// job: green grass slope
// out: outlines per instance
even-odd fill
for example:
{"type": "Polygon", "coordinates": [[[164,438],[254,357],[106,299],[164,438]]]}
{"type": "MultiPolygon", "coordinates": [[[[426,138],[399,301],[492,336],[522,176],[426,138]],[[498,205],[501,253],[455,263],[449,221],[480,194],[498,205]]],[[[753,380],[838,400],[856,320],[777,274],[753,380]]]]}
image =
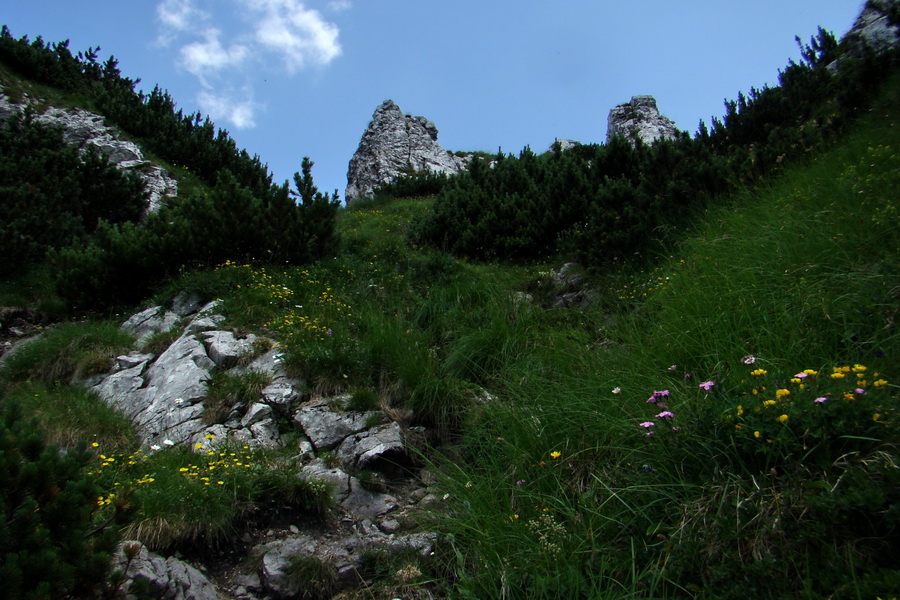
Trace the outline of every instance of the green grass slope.
{"type": "MultiPolygon", "coordinates": [[[[554,308],[553,265],[470,263],[407,243],[410,224],[434,199],[420,198],[383,201],[341,210],[337,218],[344,249],[336,257],[292,267],[224,262],[214,269],[184,274],[158,293],[159,302],[184,289],[221,300],[230,327],[266,333],[278,342],[286,366],[314,392],[349,391],[360,409],[380,405],[402,424],[426,426],[421,458],[440,474],[445,503],[426,526],[444,534],[437,553],[416,566],[428,580],[420,593],[467,598],[884,598],[900,593],[900,469],[897,395],[898,234],[896,209],[900,176],[900,80],[893,78],[852,133],[828,151],[726,199],[700,217],[687,240],[648,272],[593,273],[587,279],[596,301],[585,307],[554,308]]],[[[273,494],[321,512],[321,489],[294,489],[294,479],[268,480],[285,470],[285,456],[241,458],[249,464],[269,465],[206,490],[171,515],[164,509],[189,492],[182,473],[193,468],[188,453],[136,459],[110,416],[103,431],[65,430],[67,403],[82,414],[92,399],[75,398],[66,385],[72,373],[101,366],[109,341],[91,323],[98,346],[73,363],[60,360],[80,333],[67,328],[47,343],[0,372],[3,397],[23,405],[58,443],[92,442],[102,451],[91,468],[106,512],[116,501],[115,483],[131,482],[132,515],[124,528],[159,548],[212,539],[227,542],[235,516],[273,494]],[[44,382],[28,382],[34,367],[54,357],[60,374],[44,382]]]]}

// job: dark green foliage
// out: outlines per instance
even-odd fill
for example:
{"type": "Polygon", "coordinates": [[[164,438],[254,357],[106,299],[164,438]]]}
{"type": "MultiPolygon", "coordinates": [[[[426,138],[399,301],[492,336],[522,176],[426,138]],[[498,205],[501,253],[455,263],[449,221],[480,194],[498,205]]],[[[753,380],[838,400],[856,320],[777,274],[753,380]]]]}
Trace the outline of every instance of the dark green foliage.
{"type": "Polygon", "coordinates": [[[3,585],[3,597],[10,599],[47,599],[90,596],[103,584],[109,569],[112,551],[117,541],[115,528],[98,527],[92,522],[99,490],[93,481],[82,474],[91,457],[83,448],[61,452],[58,448],[46,446],[35,426],[24,421],[17,407],[5,407],[0,422],[0,548],[0,579],[3,585]]]}
{"type": "Polygon", "coordinates": [[[478,259],[530,260],[560,253],[574,254],[587,264],[598,265],[645,256],[675,242],[709,200],[743,182],[754,182],[836,138],[868,100],[895,62],[891,55],[842,60],[837,76],[826,67],[837,58],[839,47],[833,36],[821,29],[806,47],[801,44],[802,64],[791,62],[779,76],[780,86],[755,90],[726,103],[724,119],[713,119],[711,129],[701,122],[697,136],[657,142],[650,146],[615,138],[605,145],[587,145],[537,156],[527,148],[517,157],[501,155],[490,168],[484,161],[474,160],[469,171],[446,181],[431,211],[412,228],[412,239],[460,255],[478,259]]]}
{"type": "Polygon", "coordinates": [[[48,249],[83,239],[96,229],[101,219],[115,223],[137,221],[147,203],[142,180],[135,174],[123,174],[94,150],[82,152],[66,144],[58,131],[33,122],[30,117],[15,116],[0,127],[0,245],[4,258],[0,265],[0,276],[20,272],[33,263],[41,260],[48,249]]]}
{"type": "Polygon", "coordinates": [[[101,307],[120,302],[139,302],[154,286],[185,269],[209,268],[227,261],[301,264],[332,253],[337,243],[334,228],[338,202],[327,194],[321,195],[313,185],[311,173],[312,162],[304,158],[304,174],[295,176],[301,204],[294,203],[286,185],[272,190],[261,198],[242,186],[230,172],[222,171],[212,193],[199,192],[150,215],[142,226],[101,224],[90,242],[61,250],[52,256],[59,268],[59,294],[77,308],[101,307]]]}
{"type": "Polygon", "coordinates": [[[379,187],[375,191],[375,198],[384,196],[394,198],[426,196],[440,193],[449,181],[449,177],[445,173],[426,170],[404,174],[394,180],[379,187]]]}
{"type": "Polygon", "coordinates": [[[215,184],[221,170],[228,169],[242,186],[250,189],[257,197],[269,193],[273,179],[257,156],[251,158],[245,150],[239,150],[226,131],[218,128],[207,118],[198,113],[186,115],[175,107],[175,102],[168,93],[156,87],[148,94],[134,91],[139,80],[122,77],[116,59],[112,57],[102,64],[97,61],[99,48],[92,48],[73,56],[66,41],[48,45],[39,37],[31,43],[26,36],[16,40],[5,25],[0,32],[0,60],[26,78],[90,98],[100,112],[132,136],[140,138],[144,146],[170,163],[184,166],[211,185],[215,184]]]}

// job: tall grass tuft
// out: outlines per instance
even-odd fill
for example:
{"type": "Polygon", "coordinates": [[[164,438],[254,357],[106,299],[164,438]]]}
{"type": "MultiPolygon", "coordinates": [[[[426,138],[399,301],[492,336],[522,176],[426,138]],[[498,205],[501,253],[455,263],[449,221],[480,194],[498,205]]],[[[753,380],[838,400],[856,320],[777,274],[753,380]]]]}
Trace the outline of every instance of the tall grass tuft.
{"type": "Polygon", "coordinates": [[[133,344],[133,337],[121,331],[116,323],[102,321],[98,322],[69,323],[44,331],[39,337],[21,345],[5,358],[0,369],[0,377],[7,382],[32,381],[53,385],[59,383],[73,383],[93,375],[107,372],[113,367],[115,356],[128,350],[133,344]]]}

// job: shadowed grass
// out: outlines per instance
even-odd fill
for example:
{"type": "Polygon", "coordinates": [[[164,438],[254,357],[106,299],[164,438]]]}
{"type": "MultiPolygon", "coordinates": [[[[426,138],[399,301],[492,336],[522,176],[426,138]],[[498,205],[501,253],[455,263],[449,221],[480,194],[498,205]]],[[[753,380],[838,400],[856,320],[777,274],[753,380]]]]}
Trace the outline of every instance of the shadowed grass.
{"type": "Polygon", "coordinates": [[[19,346],[0,364],[0,378],[8,382],[28,380],[53,385],[59,383],[72,383],[96,374],[107,372],[113,367],[115,356],[128,350],[133,343],[133,337],[121,331],[115,322],[98,322],[68,323],[45,331],[38,337],[19,346]]]}

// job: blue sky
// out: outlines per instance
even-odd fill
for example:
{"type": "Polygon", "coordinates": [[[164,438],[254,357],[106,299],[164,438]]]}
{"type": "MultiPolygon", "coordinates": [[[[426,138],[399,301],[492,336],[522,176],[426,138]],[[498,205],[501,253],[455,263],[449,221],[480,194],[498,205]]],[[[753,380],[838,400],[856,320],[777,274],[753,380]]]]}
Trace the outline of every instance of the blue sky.
{"type": "Polygon", "coordinates": [[[404,112],[429,117],[439,128],[439,144],[448,149],[517,152],[527,145],[542,152],[558,137],[589,143],[605,141],[608,110],[638,94],[655,95],[661,112],[683,129],[695,133],[700,120],[723,115],[723,100],[736,98],[737,92],[776,83],[778,70],[800,55],[794,37],[808,40],[820,25],[839,36],[848,31],[861,8],[863,0],[642,0],[515,0],[163,0],[5,0],[0,17],[16,37],[41,35],[47,41],[70,39],[73,52],[100,45],[102,59],[115,54],[125,75],[142,80],[138,87],[148,92],[156,84],[170,92],[184,112],[202,111],[228,131],[240,146],[261,157],[280,182],[290,178],[306,155],[316,162],[313,173],[321,191],[344,190],[348,163],[377,105],[392,98],[404,112]]]}

